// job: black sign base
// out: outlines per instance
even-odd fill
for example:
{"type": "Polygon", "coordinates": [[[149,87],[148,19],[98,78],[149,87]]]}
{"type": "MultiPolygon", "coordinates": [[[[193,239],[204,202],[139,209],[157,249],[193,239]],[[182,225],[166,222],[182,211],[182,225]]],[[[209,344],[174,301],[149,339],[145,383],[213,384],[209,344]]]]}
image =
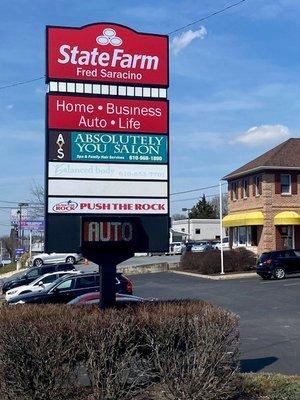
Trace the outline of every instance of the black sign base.
{"type": "Polygon", "coordinates": [[[89,250],[82,251],[83,256],[89,260],[99,265],[100,285],[100,301],[99,303],[100,309],[105,309],[113,307],[116,305],[116,274],[117,264],[126,260],[133,257],[134,253],[130,251],[116,252],[103,252],[96,250],[89,249],[89,250]]]}

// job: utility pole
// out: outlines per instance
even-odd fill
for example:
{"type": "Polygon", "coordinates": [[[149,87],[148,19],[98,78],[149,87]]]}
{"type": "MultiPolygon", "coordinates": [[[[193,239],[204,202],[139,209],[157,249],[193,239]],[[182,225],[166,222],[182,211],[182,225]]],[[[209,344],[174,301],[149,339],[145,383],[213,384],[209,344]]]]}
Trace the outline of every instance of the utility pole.
{"type": "Polygon", "coordinates": [[[18,204],[19,208],[18,215],[19,213],[19,233],[20,243],[20,247],[23,247],[24,229],[23,231],[22,227],[22,208],[24,207],[28,207],[29,205],[28,203],[22,202],[18,204]]]}

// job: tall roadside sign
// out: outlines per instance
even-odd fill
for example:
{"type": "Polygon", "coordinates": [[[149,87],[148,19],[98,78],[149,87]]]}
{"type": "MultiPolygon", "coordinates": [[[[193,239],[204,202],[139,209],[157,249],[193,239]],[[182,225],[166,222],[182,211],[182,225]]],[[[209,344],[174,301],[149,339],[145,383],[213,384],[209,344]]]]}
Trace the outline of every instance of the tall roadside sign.
{"type": "Polygon", "coordinates": [[[45,247],[46,252],[79,252],[100,266],[102,305],[112,305],[115,300],[114,288],[116,264],[130,257],[136,252],[168,252],[169,238],[169,111],[167,96],[169,82],[168,37],[163,35],[140,33],[121,25],[110,23],[97,23],[78,28],[47,26],[46,82],[49,88],[46,98],[46,198],[45,247]]]}

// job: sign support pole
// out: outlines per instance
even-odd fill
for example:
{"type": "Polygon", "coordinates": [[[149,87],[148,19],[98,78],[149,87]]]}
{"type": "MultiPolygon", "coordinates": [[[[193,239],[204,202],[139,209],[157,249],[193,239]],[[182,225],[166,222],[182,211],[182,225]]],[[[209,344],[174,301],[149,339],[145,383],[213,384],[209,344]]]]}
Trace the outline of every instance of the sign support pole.
{"type": "Polygon", "coordinates": [[[100,285],[100,300],[99,305],[100,309],[105,310],[103,309],[114,307],[116,303],[116,265],[102,263],[99,266],[99,273],[100,277],[99,281],[100,285]]]}

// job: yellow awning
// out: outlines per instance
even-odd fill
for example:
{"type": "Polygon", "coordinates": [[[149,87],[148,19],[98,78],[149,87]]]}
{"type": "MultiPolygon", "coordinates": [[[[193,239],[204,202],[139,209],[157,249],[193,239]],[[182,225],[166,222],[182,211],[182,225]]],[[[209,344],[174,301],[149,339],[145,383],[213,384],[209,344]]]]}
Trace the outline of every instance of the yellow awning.
{"type": "Polygon", "coordinates": [[[264,218],[262,212],[244,212],[246,213],[232,214],[228,215],[223,218],[223,226],[226,227],[250,226],[255,225],[263,225],[264,218]]]}
{"type": "Polygon", "coordinates": [[[274,225],[300,225],[300,214],[294,211],[285,211],[278,214],[274,217],[274,225]]]}

